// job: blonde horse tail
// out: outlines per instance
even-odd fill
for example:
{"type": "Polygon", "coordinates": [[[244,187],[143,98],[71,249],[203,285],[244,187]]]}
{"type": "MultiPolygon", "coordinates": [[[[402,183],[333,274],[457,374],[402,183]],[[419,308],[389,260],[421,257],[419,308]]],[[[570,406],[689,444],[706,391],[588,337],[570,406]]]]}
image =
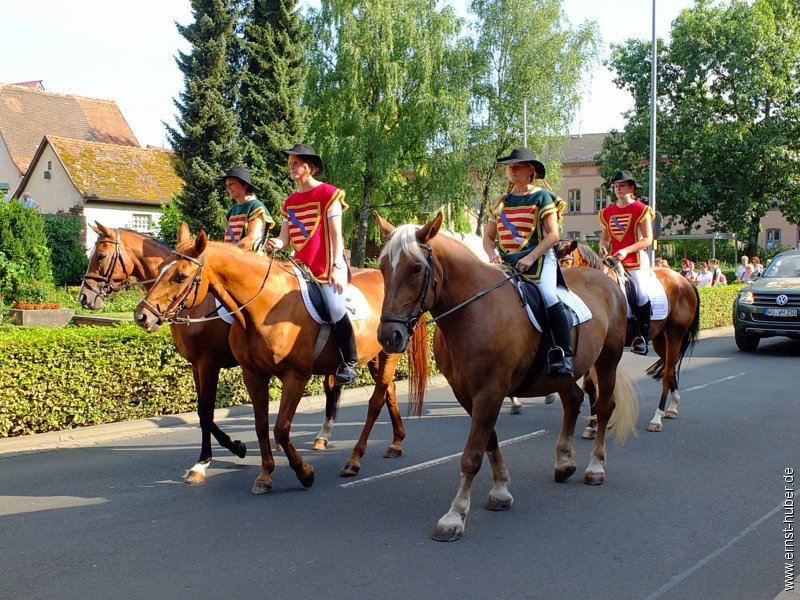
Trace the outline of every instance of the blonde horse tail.
{"type": "Polygon", "coordinates": [[[613,427],[615,434],[617,445],[622,445],[631,434],[636,434],[635,428],[639,413],[639,407],[638,396],[631,380],[619,365],[616,372],[616,379],[613,397],[615,407],[608,424],[609,429],[613,427]]]}
{"type": "Polygon", "coordinates": [[[410,339],[407,352],[409,369],[409,383],[408,414],[421,417],[428,376],[429,350],[428,327],[416,327],[410,339]]]}

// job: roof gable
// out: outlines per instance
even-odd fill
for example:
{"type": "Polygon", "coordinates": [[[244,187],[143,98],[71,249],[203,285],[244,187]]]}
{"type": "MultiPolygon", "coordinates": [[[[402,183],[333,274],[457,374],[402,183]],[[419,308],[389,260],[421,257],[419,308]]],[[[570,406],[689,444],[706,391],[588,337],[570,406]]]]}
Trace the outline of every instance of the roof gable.
{"type": "Polygon", "coordinates": [[[562,145],[561,160],[562,164],[587,163],[594,163],[596,155],[600,152],[604,139],[610,134],[606,133],[591,133],[593,134],[574,135],[566,138],[562,145]]]}
{"type": "Polygon", "coordinates": [[[23,174],[27,170],[43,137],[50,135],[139,147],[139,143],[122,114],[116,102],[71,95],[56,94],[19,86],[0,84],[0,133],[5,141],[13,161],[23,174]]]}
{"type": "Polygon", "coordinates": [[[83,196],[94,199],[127,202],[145,202],[159,204],[170,200],[173,195],[181,191],[183,184],[174,171],[176,156],[167,150],[111,144],[51,136],[47,136],[45,142],[50,144],[73,182],[83,196]]]}

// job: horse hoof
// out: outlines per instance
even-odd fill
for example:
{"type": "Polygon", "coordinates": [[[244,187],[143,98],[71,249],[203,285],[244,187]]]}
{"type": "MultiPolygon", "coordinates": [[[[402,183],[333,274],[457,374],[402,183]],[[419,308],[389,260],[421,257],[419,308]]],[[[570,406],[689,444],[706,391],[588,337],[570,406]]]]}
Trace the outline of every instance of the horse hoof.
{"type": "Polygon", "coordinates": [[[662,425],[659,423],[651,423],[653,422],[649,423],[646,429],[649,432],[661,432],[662,430],[662,425]]]}
{"type": "Polygon", "coordinates": [[[403,456],[403,451],[402,447],[389,446],[384,454],[384,458],[398,458],[403,456]]]}
{"type": "Polygon", "coordinates": [[[554,475],[555,481],[559,483],[563,483],[568,479],[574,474],[576,470],[576,466],[572,466],[559,470],[555,470],[554,475]]]}
{"type": "Polygon", "coordinates": [[[595,439],[596,434],[596,430],[592,427],[588,426],[583,430],[582,435],[581,434],[582,439],[591,440],[595,439]]]}
{"type": "Polygon", "coordinates": [[[246,445],[238,439],[233,442],[233,447],[232,452],[240,458],[245,458],[247,451],[246,445]]]}
{"type": "Polygon", "coordinates": [[[357,475],[360,469],[360,465],[350,462],[346,462],[339,473],[343,477],[351,477],[357,475]]]}
{"type": "Polygon", "coordinates": [[[254,483],[251,492],[255,495],[261,495],[270,493],[272,490],[272,483],[268,484],[265,482],[256,480],[254,483]]]}
{"type": "Polygon", "coordinates": [[[313,467],[308,466],[305,472],[302,477],[299,477],[300,482],[304,488],[309,488],[313,485],[315,477],[313,467]]]}
{"type": "Polygon", "coordinates": [[[449,542],[456,541],[461,538],[463,534],[463,530],[445,529],[439,529],[437,528],[432,535],[432,539],[436,541],[443,542],[449,542]]]}
{"type": "Polygon", "coordinates": [[[504,499],[493,498],[489,497],[484,505],[484,508],[491,511],[504,511],[510,509],[513,501],[509,499],[504,499]]]}
{"type": "Polygon", "coordinates": [[[671,419],[675,419],[679,418],[679,415],[677,410],[672,409],[668,409],[664,414],[664,418],[671,419]]]}
{"type": "Polygon", "coordinates": [[[313,446],[313,450],[318,451],[322,451],[327,449],[328,445],[328,440],[321,438],[316,438],[313,446]]]}
{"type": "Polygon", "coordinates": [[[202,484],[206,478],[205,473],[198,471],[190,470],[188,474],[185,479],[185,483],[193,485],[202,484]]]}
{"type": "Polygon", "coordinates": [[[604,473],[596,473],[586,472],[584,476],[584,483],[588,485],[594,485],[592,486],[603,485],[605,476],[604,473]]]}
{"type": "Polygon", "coordinates": [[[546,405],[550,405],[550,404],[554,403],[558,396],[556,393],[551,393],[546,396],[544,401],[546,405]]]}
{"type": "Polygon", "coordinates": [[[283,450],[283,448],[281,444],[277,442],[275,442],[274,448],[276,452],[282,452],[283,450]]]}

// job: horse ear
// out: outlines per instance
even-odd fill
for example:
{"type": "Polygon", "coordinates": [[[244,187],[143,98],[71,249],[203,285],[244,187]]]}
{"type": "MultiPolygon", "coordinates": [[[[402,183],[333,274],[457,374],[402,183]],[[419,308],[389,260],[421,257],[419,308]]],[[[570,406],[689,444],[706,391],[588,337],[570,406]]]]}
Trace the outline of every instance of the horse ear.
{"type": "Polygon", "coordinates": [[[95,225],[91,225],[93,224],[86,222],[89,226],[96,234],[100,235],[101,233],[100,226],[99,222],[94,222],[97,224],[95,225]]]}
{"type": "Polygon", "coordinates": [[[578,247],[578,241],[573,239],[568,245],[568,253],[571,253],[575,251],[578,247]]]}
{"type": "Polygon", "coordinates": [[[182,222],[177,234],[177,243],[180,244],[190,240],[191,236],[189,228],[186,222],[182,222]]]}
{"type": "Polygon", "coordinates": [[[427,243],[432,238],[436,236],[440,229],[443,221],[443,214],[441,209],[434,218],[428,223],[417,231],[416,236],[419,243],[427,243]]]}
{"type": "Polygon", "coordinates": [[[201,229],[195,241],[195,249],[198,257],[205,251],[207,244],[207,236],[204,230],[201,229]]]}
{"type": "Polygon", "coordinates": [[[112,234],[112,230],[96,221],[95,222],[98,229],[94,230],[99,234],[97,235],[102,235],[106,237],[116,237],[112,234]]]}
{"type": "Polygon", "coordinates": [[[391,234],[396,228],[389,222],[381,217],[377,211],[372,211],[375,217],[381,231],[381,235],[384,242],[388,240],[391,234]]]}

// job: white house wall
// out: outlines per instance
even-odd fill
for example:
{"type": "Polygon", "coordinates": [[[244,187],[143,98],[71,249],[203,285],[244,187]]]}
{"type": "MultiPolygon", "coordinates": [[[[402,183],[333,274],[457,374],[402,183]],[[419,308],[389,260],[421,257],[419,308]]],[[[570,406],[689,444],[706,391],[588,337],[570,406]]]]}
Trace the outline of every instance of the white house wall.
{"type": "Polygon", "coordinates": [[[13,162],[7,147],[1,135],[0,136],[0,182],[5,183],[9,185],[8,193],[10,198],[21,182],[22,178],[17,167],[13,162]]]}
{"type": "MultiPolygon", "coordinates": [[[[86,205],[82,211],[87,223],[94,224],[98,222],[106,227],[134,229],[132,220],[134,214],[146,214],[150,215],[155,228],[159,225],[161,214],[160,209],[144,206],[140,207],[104,205],[86,205]]],[[[97,236],[91,228],[86,227],[86,240],[87,256],[91,255],[97,236]]]]}

